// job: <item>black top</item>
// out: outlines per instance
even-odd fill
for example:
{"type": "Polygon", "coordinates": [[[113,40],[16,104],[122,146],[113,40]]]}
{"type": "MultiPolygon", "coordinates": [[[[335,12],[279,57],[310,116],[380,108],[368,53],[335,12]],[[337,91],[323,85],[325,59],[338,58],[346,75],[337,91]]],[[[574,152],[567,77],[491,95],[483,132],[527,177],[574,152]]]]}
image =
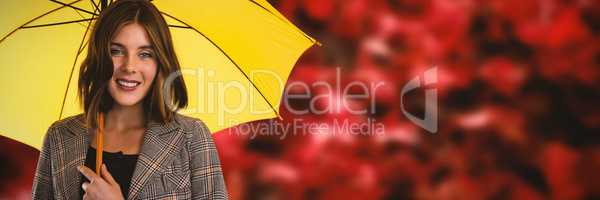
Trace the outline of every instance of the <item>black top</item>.
{"type": "MultiPolygon", "coordinates": [[[[138,155],[123,154],[122,150],[116,153],[103,151],[103,161],[106,166],[108,171],[120,186],[122,193],[124,198],[127,200],[130,183],[131,178],[133,174],[138,157],[138,155]]],[[[87,152],[85,163],[85,166],[95,171],[96,157],[96,149],[90,146],[89,145],[87,152]]],[[[82,176],[81,183],[80,185],[83,184],[83,181],[90,182],[85,176],[82,176]]],[[[80,186],[80,196],[83,197],[84,193],[83,189],[80,186]]]]}

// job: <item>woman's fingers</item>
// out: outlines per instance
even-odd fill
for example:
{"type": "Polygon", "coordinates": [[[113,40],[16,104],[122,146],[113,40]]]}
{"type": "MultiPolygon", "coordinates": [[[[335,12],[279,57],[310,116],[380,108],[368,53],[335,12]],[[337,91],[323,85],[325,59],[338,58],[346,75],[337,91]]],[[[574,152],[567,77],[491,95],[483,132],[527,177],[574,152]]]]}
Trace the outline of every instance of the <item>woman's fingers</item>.
{"type": "Polygon", "coordinates": [[[95,193],[97,190],[96,186],[91,187],[92,185],[92,184],[88,182],[84,182],[82,185],[82,189],[83,189],[85,194],[91,193],[95,193]]]}
{"type": "Polygon", "coordinates": [[[110,173],[108,171],[105,165],[106,164],[102,164],[101,168],[101,172],[102,176],[109,184],[113,185],[118,184],[114,179],[110,173]]]}
{"type": "Polygon", "coordinates": [[[91,182],[98,181],[94,179],[100,178],[97,174],[92,171],[92,170],[85,166],[78,166],[77,169],[91,182]]]}
{"type": "Polygon", "coordinates": [[[105,165],[101,165],[101,176],[97,175],[90,169],[84,166],[79,166],[78,169],[84,176],[90,180],[90,182],[83,182],[82,187],[85,192],[84,199],[96,199],[99,197],[110,199],[123,199],[121,194],[120,187],[112,176],[107,169],[105,165]]]}
{"type": "Polygon", "coordinates": [[[87,189],[90,183],[86,182],[85,181],[82,185],[82,189],[86,192],[87,192],[87,189]]]}

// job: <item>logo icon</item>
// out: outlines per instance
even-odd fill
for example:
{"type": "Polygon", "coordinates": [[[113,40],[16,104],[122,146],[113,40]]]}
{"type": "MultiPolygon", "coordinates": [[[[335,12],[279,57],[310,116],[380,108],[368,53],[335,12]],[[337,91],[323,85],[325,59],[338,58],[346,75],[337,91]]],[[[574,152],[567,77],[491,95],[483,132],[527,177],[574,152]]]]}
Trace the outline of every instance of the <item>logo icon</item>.
{"type": "Polygon", "coordinates": [[[400,100],[401,100],[401,109],[404,115],[410,120],[417,125],[432,133],[436,133],[438,129],[438,111],[437,88],[425,89],[425,112],[424,119],[419,118],[406,111],[404,107],[404,95],[410,91],[422,87],[430,86],[437,83],[437,67],[432,67],[434,68],[429,69],[423,73],[423,77],[419,76],[412,79],[402,88],[400,100]],[[424,82],[421,85],[421,80],[424,82]]]}

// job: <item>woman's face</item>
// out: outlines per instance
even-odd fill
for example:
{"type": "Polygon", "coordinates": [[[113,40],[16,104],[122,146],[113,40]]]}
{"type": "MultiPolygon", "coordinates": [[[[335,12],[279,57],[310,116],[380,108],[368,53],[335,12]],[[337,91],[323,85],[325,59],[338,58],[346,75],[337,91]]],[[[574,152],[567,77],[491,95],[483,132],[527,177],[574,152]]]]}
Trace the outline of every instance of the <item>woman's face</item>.
{"type": "Polygon", "coordinates": [[[151,88],[155,76],[157,72],[157,63],[155,53],[148,38],[146,31],[140,24],[132,23],[123,26],[116,34],[111,43],[110,48],[111,56],[114,66],[113,75],[109,83],[109,92],[115,101],[122,106],[132,106],[141,102],[151,88]]]}

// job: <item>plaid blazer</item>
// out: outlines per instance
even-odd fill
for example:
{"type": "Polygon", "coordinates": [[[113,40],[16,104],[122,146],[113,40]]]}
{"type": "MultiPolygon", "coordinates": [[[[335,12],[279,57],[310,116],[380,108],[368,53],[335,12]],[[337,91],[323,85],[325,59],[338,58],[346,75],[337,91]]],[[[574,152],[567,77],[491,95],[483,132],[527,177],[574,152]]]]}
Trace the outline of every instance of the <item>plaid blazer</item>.
{"type": "MultiPolygon", "coordinates": [[[[227,199],[227,192],[216,148],[209,130],[202,121],[177,114],[174,121],[165,124],[149,122],[147,128],[130,185],[128,193],[128,199],[227,199]]],[[[76,167],[84,164],[87,150],[91,140],[91,129],[87,129],[83,117],[83,113],[57,121],[50,126],[44,138],[43,146],[39,156],[32,189],[33,199],[81,199],[79,192],[82,174],[77,171],[76,167]]]]}

